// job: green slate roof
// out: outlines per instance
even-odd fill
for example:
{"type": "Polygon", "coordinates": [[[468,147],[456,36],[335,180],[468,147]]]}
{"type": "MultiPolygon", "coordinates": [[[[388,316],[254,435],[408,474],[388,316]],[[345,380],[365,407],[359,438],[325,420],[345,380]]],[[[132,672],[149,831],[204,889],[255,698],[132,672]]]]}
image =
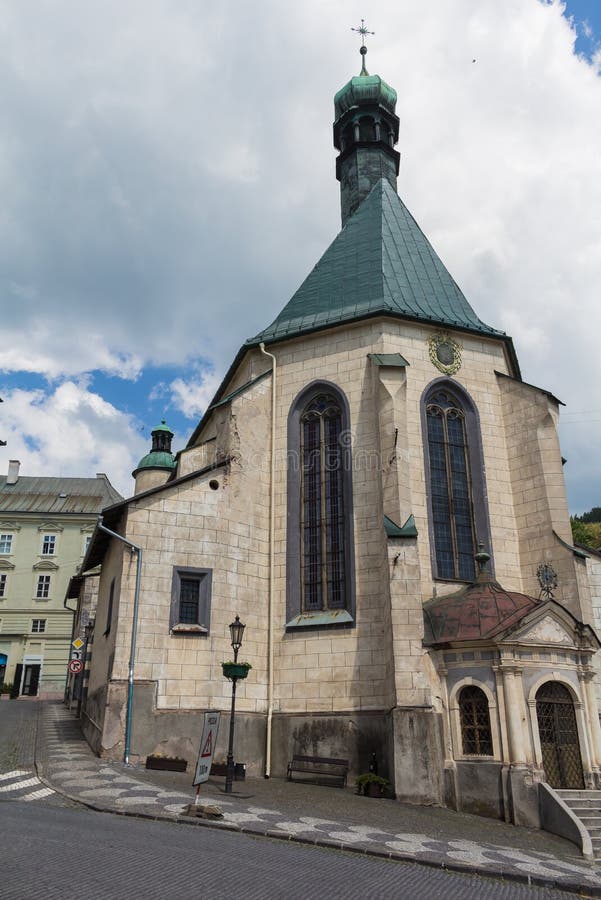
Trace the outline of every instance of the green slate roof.
{"type": "Polygon", "coordinates": [[[505,334],[492,328],[479,319],[408,210],[388,182],[381,178],[349,220],[289,302],[271,325],[246,342],[247,346],[282,340],[320,329],[377,315],[388,315],[500,337],[505,334]]]}

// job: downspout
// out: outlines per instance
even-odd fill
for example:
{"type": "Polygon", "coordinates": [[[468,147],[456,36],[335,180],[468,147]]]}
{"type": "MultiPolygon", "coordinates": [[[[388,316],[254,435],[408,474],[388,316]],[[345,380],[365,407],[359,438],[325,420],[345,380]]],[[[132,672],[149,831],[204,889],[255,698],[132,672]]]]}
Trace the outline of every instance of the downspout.
{"type": "Polygon", "coordinates": [[[274,546],[275,524],[275,431],[276,409],[276,359],[274,355],[266,351],[264,343],[259,344],[261,352],[272,359],[272,398],[271,421],[271,468],[270,501],[269,550],[269,581],[268,604],[268,699],[265,770],[265,778],[269,778],[271,773],[272,720],[273,716],[273,685],[274,681],[273,670],[274,655],[273,644],[274,573],[274,546]]]}
{"type": "Polygon", "coordinates": [[[102,531],[126,544],[132,552],[137,552],[137,562],[131,639],[130,650],[126,712],[124,759],[125,765],[129,765],[129,760],[133,707],[133,691],[137,628],[142,557],[142,549],[138,546],[102,524],[103,517],[99,515],[97,527],[102,531]]]}
{"type": "MultiPolygon", "coordinates": [[[[75,624],[77,609],[73,610],[67,604],[69,599],[73,599],[71,598],[65,597],[63,603],[64,609],[73,613],[71,637],[69,645],[69,650],[71,653],[72,644],[75,632],[75,624]]],[[[66,706],[68,702],[70,707],[69,688],[69,683],[71,675],[68,668],[67,669],[64,692],[63,702],[66,706]]]]}

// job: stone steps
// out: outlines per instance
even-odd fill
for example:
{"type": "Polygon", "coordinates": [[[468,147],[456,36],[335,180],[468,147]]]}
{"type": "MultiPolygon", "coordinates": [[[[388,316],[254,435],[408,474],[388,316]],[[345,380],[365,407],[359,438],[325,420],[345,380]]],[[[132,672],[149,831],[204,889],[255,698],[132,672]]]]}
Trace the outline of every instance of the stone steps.
{"type": "Polygon", "coordinates": [[[601,790],[579,790],[557,789],[556,793],[570,809],[580,820],[590,836],[595,859],[601,859],[601,790]]]}

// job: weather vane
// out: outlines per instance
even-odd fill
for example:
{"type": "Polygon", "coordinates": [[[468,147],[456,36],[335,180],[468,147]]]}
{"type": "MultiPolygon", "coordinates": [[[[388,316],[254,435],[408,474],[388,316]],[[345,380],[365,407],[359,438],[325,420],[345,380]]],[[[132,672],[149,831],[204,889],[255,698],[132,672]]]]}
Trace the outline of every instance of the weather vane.
{"type": "Polygon", "coordinates": [[[362,41],[360,52],[362,56],[362,66],[361,75],[368,75],[365,65],[365,56],[367,52],[367,48],[365,44],[365,35],[374,35],[376,32],[369,31],[365,25],[364,19],[361,19],[361,26],[356,28],[351,27],[351,30],[361,35],[362,41]]]}

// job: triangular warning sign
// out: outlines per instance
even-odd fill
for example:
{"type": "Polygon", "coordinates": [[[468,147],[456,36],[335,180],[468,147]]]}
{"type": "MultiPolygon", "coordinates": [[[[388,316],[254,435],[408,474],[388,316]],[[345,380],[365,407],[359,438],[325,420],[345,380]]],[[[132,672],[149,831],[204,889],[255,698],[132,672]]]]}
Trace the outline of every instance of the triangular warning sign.
{"type": "Polygon", "coordinates": [[[207,739],[201,753],[201,758],[211,757],[213,752],[212,746],[213,742],[212,734],[212,730],[210,730],[207,739]]]}

